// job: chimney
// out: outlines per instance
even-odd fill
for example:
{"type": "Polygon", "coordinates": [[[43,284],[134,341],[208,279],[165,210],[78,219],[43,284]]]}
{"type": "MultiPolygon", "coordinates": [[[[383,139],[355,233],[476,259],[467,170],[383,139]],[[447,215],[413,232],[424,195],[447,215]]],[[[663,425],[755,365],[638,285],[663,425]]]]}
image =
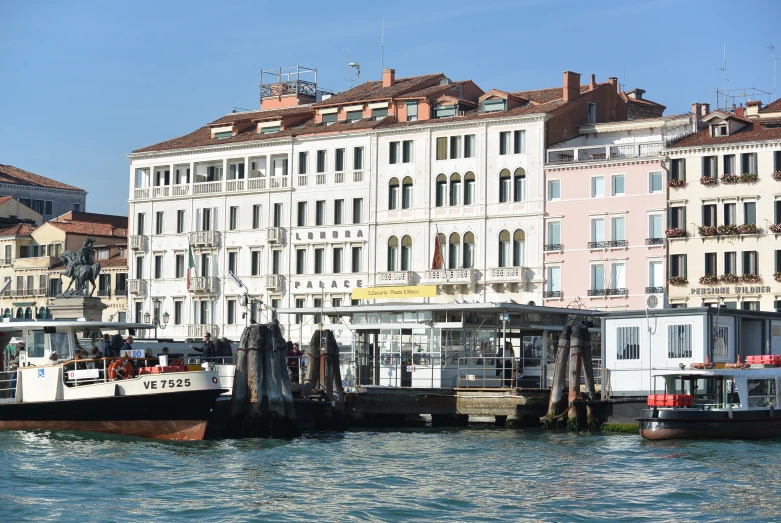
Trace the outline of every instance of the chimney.
{"type": "Polygon", "coordinates": [[[746,107],[745,115],[749,117],[755,117],[759,116],[759,112],[762,106],[762,102],[759,100],[752,100],[747,102],[746,107]]]}
{"type": "Polygon", "coordinates": [[[637,100],[641,100],[643,99],[643,95],[646,91],[644,89],[636,88],[627,93],[627,96],[637,100]]]}
{"type": "Polygon", "coordinates": [[[616,77],[610,77],[609,79],[609,83],[610,85],[615,87],[616,91],[616,92],[620,92],[620,87],[618,83],[618,78],[616,77]]]}
{"type": "Polygon", "coordinates": [[[563,99],[564,103],[574,100],[580,96],[580,80],[581,74],[569,71],[563,71],[563,99]]]}
{"type": "Polygon", "coordinates": [[[383,72],[382,83],[382,87],[392,87],[395,83],[395,69],[384,69],[383,72]]]}
{"type": "Polygon", "coordinates": [[[710,113],[710,104],[708,103],[702,103],[701,106],[701,117],[703,117],[710,113]]]}
{"type": "Polygon", "coordinates": [[[591,74],[591,78],[589,86],[589,90],[592,91],[597,87],[595,74],[591,74]]]}
{"type": "Polygon", "coordinates": [[[741,106],[739,107],[738,107],[734,110],[734,114],[735,114],[740,117],[745,117],[745,111],[741,104],[741,106]]]}

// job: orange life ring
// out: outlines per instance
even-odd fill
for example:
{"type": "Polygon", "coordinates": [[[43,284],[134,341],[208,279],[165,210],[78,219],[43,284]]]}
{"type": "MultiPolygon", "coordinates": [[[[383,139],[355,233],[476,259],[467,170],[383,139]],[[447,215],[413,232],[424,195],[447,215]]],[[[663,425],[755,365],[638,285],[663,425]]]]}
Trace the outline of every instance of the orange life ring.
{"type": "Polygon", "coordinates": [[[128,379],[133,377],[133,369],[131,364],[127,359],[121,358],[123,359],[118,359],[112,362],[108,369],[108,373],[109,379],[115,380],[116,379],[128,379]]]}

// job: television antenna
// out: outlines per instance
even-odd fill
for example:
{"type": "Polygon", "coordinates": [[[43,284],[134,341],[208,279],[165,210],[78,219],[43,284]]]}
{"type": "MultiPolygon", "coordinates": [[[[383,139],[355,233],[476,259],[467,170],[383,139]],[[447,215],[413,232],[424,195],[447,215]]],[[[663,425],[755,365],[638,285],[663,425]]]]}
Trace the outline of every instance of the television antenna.
{"type": "MultiPolygon", "coordinates": [[[[725,99],[724,100],[724,108],[728,110],[727,87],[727,80],[728,82],[727,73],[727,69],[726,48],[726,42],[724,45],[724,53],[723,66],[715,70],[723,72],[724,92],[725,99]]],[[[718,106],[719,101],[718,98],[718,91],[717,94],[717,100],[716,105],[718,106]]]]}
{"type": "MultiPolygon", "coordinates": [[[[353,62],[352,57],[352,52],[351,48],[346,48],[341,50],[341,52],[346,52],[348,55],[348,84],[349,88],[353,88],[353,68],[356,68],[358,72],[358,77],[359,75],[360,69],[357,63],[353,62]]],[[[356,86],[357,84],[357,78],[356,80],[356,86]]]]}
{"type": "Polygon", "coordinates": [[[777,62],[779,58],[776,55],[775,51],[775,47],[771,44],[767,46],[766,45],[765,49],[769,49],[772,53],[772,57],[767,59],[773,61],[773,98],[776,98],[777,88],[776,74],[777,68],[777,62]]]}

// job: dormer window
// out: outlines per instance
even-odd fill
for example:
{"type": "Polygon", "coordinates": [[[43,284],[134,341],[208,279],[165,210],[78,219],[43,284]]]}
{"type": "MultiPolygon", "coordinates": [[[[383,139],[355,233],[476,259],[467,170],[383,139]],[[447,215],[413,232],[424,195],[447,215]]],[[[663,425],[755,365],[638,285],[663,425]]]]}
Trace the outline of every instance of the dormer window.
{"type": "Polygon", "coordinates": [[[713,137],[720,136],[727,136],[728,134],[728,128],[726,124],[721,124],[723,125],[715,125],[711,126],[712,134],[713,137]]]}
{"type": "Polygon", "coordinates": [[[458,105],[454,104],[455,105],[437,106],[434,107],[434,112],[435,118],[443,118],[456,116],[458,113],[458,105]]]}
{"type": "Polygon", "coordinates": [[[495,99],[491,100],[483,100],[483,112],[487,113],[490,112],[504,111],[507,107],[507,101],[503,99],[495,99]]]}
{"type": "Polygon", "coordinates": [[[337,118],[338,116],[336,112],[332,112],[334,113],[324,114],[322,116],[322,122],[326,124],[327,125],[332,125],[332,124],[337,122],[337,118]]]}
{"type": "Polygon", "coordinates": [[[269,134],[279,132],[281,128],[278,124],[277,126],[271,126],[263,127],[260,129],[260,133],[263,134],[269,134]]]}
{"type": "Polygon", "coordinates": [[[363,111],[361,110],[352,110],[354,111],[349,111],[346,114],[348,123],[352,123],[360,121],[363,117],[363,111]]]}
{"type": "Polygon", "coordinates": [[[233,125],[226,125],[228,126],[215,127],[211,128],[212,138],[217,139],[222,139],[232,137],[234,129],[233,125]]]}
{"type": "Polygon", "coordinates": [[[222,139],[231,137],[233,135],[232,131],[221,131],[223,132],[218,132],[214,133],[214,138],[218,139],[222,139]]]}
{"type": "Polygon", "coordinates": [[[388,110],[387,105],[386,107],[378,108],[373,108],[372,111],[372,119],[376,121],[385,118],[388,114],[388,110]]]}

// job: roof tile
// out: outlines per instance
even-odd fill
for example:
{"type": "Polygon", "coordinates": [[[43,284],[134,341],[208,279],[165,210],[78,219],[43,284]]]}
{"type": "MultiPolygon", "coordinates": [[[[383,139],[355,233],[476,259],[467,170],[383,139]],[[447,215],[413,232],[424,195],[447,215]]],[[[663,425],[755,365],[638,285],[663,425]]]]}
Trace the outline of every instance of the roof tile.
{"type": "Polygon", "coordinates": [[[84,191],[82,189],[39,175],[33,173],[13,166],[0,164],[0,183],[14,184],[18,185],[43,187],[76,191],[84,191]]]}

